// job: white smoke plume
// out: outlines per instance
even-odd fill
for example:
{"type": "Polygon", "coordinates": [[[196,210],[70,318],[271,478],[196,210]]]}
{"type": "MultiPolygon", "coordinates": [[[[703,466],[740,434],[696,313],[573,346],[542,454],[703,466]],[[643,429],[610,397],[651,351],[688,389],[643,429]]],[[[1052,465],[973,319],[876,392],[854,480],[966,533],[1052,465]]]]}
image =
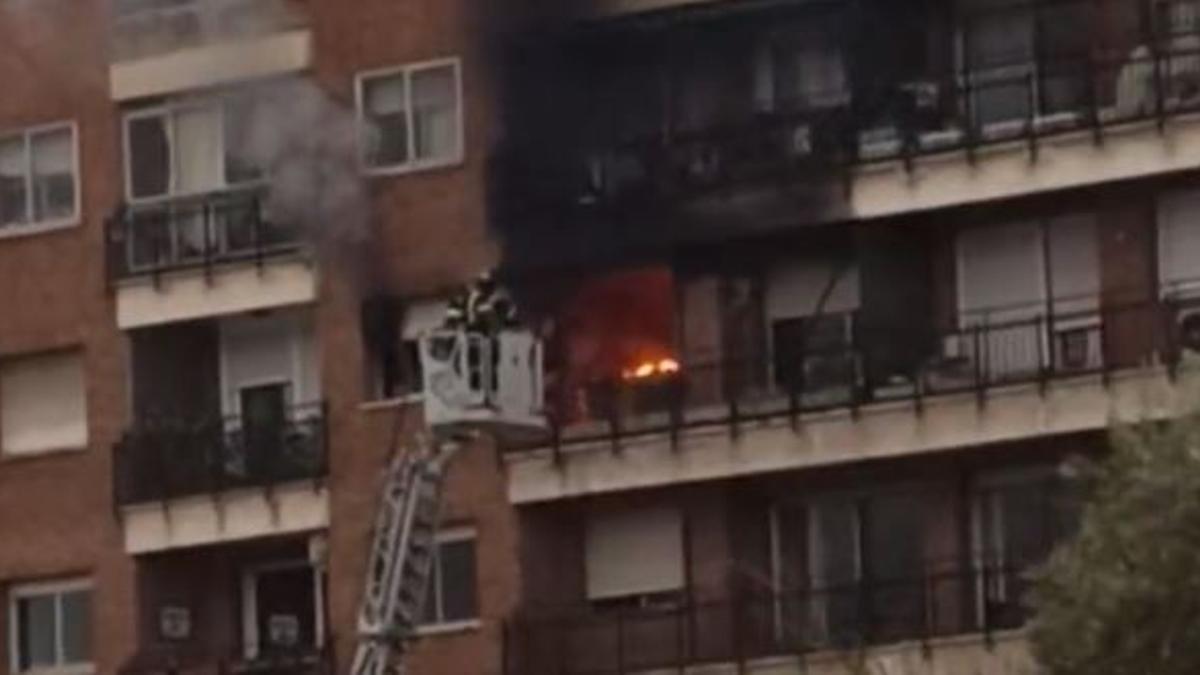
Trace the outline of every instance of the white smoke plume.
{"type": "Polygon", "coordinates": [[[294,78],[251,87],[252,105],[244,146],[232,149],[235,155],[264,170],[269,184],[267,210],[274,221],[296,225],[319,244],[362,243],[368,235],[370,210],[369,196],[361,169],[359,140],[361,125],[351,109],[334,101],[312,80],[294,78]]]}
{"type": "MultiPolygon", "coordinates": [[[[370,209],[366,186],[360,167],[360,125],[352,106],[334,100],[312,80],[299,76],[239,84],[231,92],[249,102],[244,131],[237,147],[227,149],[235,158],[262,170],[269,187],[266,208],[272,221],[297,226],[324,250],[326,244],[362,243],[367,236],[370,209]]],[[[114,27],[114,49],[132,55],[176,50],[182,47],[209,45],[292,29],[308,23],[299,9],[286,0],[114,0],[127,5],[127,11],[116,16],[114,27]]]]}

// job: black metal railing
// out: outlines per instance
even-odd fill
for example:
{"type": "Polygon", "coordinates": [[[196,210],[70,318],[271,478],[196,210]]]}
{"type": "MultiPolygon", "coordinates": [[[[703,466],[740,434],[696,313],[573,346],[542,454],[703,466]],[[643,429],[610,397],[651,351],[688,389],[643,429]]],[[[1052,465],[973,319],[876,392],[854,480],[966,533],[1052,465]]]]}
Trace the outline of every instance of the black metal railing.
{"type": "Polygon", "coordinates": [[[269,675],[332,675],[337,671],[332,648],[328,643],[325,647],[306,646],[284,649],[276,649],[249,659],[240,651],[234,654],[216,653],[209,649],[185,643],[155,645],[141,648],[119,670],[120,675],[234,675],[238,674],[269,675]]]}
{"type": "MultiPolygon", "coordinates": [[[[846,167],[867,163],[909,161],[923,155],[965,150],[972,158],[977,150],[994,144],[1024,142],[1035,159],[1042,139],[1069,133],[1091,132],[1098,143],[1109,126],[1155,120],[1161,128],[1168,118],[1200,111],[1200,20],[1180,27],[1146,19],[1119,45],[1092,43],[1069,51],[1054,44],[1023,57],[996,59],[947,70],[935,70],[890,82],[856,83],[848,79],[842,89],[806,94],[803,101],[777,101],[774,111],[749,114],[701,129],[660,131],[671,126],[659,120],[641,126],[656,130],[650,137],[590,139],[572,165],[555,156],[538,161],[545,147],[511,148],[504,154],[513,165],[511,181],[522,194],[507,201],[515,208],[534,209],[552,204],[595,209],[598,205],[678,197],[747,180],[755,181],[808,171],[813,179],[836,181],[846,167]]],[[[1015,4],[1004,12],[1048,13],[1064,6],[1092,7],[1094,0],[1042,0],[1015,4]]],[[[605,108],[630,104],[627,96],[596,103],[594,112],[620,117],[605,108]]],[[[1162,6],[1195,8],[1193,1],[1144,2],[1147,15],[1162,6]]],[[[954,35],[968,29],[965,23],[954,35]]]]}
{"type": "Polygon", "coordinates": [[[1031,580],[1025,568],[964,563],[958,566],[936,566],[917,578],[878,579],[812,589],[783,590],[745,588],[718,601],[692,601],[685,591],[674,601],[650,608],[591,610],[514,618],[505,625],[504,672],[514,675],[605,675],[723,663],[745,664],[759,658],[797,656],[828,650],[848,651],[884,644],[917,641],[926,649],[932,639],[976,633],[989,642],[995,632],[1022,628],[1029,615],[1028,596],[1031,580]]]}
{"type": "Polygon", "coordinates": [[[170,499],[246,487],[262,487],[303,480],[315,480],[325,476],[328,466],[325,406],[321,403],[291,407],[284,420],[260,424],[237,416],[217,416],[205,419],[149,419],[140,421],[126,433],[114,449],[114,498],[118,505],[170,499]]]}
{"type": "Polygon", "coordinates": [[[635,380],[620,378],[578,380],[567,370],[549,374],[555,385],[547,390],[546,407],[551,426],[549,439],[509,448],[514,451],[551,447],[555,451],[574,445],[608,443],[617,451],[624,439],[666,434],[676,443],[684,430],[725,425],[734,436],[745,423],[786,417],[799,426],[804,414],[841,409],[856,413],[861,406],[890,401],[908,401],[919,413],[926,397],[971,393],[985,406],[989,391],[1006,386],[1036,383],[1043,386],[1056,379],[1097,376],[1106,384],[1113,371],[1155,363],[1164,364],[1173,376],[1185,352],[1200,349],[1200,298],[1155,300],[1104,307],[1094,298],[1093,309],[1050,314],[1045,303],[963,315],[961,326],[928,331],[930,336],[897,351],[901,336],[910,334],[915,317],[902,325],[871,325],[862,317],[854,317],[852,335],[844,345],[817,347],[801,344],[775,345],[776,354],[708,362],[683,362],[678,373],[635,380]]]}
{"type": "Polygon", "coordinates": [[[263,263],[266,258],[294,253],[304,246],[299,230],[287,224],[276,222],[271,218],[262,188],[245,188],[151,202],[125,205],[109,220],[107,241],[110,280],[144,276],[156,277],[165,272],[193,269],[209,272],[217,265],[235,262],[263,263]]]}

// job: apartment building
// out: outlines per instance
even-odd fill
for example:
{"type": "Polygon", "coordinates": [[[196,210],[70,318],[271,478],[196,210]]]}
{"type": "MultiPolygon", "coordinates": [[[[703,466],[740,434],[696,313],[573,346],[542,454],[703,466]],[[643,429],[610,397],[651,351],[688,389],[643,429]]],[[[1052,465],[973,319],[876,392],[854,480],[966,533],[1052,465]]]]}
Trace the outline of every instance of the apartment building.
{"type": "MultiPolygon", "coordinates": [[[[365,348],[364,335],[387,325],[372,317],[394,297],[440,297],[496,261],[486,229],[486,151],[493,132],[487,32],[493,24],[474,3],[337,2],[120,0],[79,4],[53,1],[0,6],[5,91],[0,107],[0,173],[4,184],[0,222],[0,392],[0,495],[0,582],[4,598],[1,673],[336,672],[348,669],[376,502],[392,448],[422,425],[418,391],[395,387],[392,362],[365,348]]],[[[459,464],[450,478],[433,584],[413,667],[444,672],[498,671],[501,622],[515,603],[515,530],[494,458],[482,448],[459,464]]]]}
{"type": "Polygon", "coordinates": [[[1199,140],[1200,11],[1193,0],[992,1],[614,0],[497,5],[459,0],[117,0],[89,3],[42,0],[0,5],[0,288],[0,673],[312,673],[348,671],[382,474],[395,448],[417,444],[424,425],[418,335],[441,322],[446,297],[480,270],[497,265],[545,346],[547,434],[532,440],[483,439],[451,468],[426,613],[407,659],[412,672],[554,675],[715,668],[716,672],[847,672],[858,658],[887,672],[1027,672],[1025,574],[1072,526],[1074,501],[1057,474],[1065,457],[1101,453],[1108,421],[1168,414],[1187,388],[1200,254],[1199,140]]]}
{"type": "Polygon", "coordinates": [[[1195,101],[1197,7],[1193,2],[791,2],[591,3],[551,18],[511,52],[497,217],[513,279],[547,326],[549,439],[506,449],[507,495],[520,515],[521,612],[510,621],[506,666],[509,673],[771,672],[995,673],[1036,672],[1023,642],[1029,572],[1074,525],[1077,501],[1060,477],[1065,458],[1102,453],[1109,420],[1158,417],[1179,404],[1194,336],[1196,166],[1188,146],[1195,101]]]}

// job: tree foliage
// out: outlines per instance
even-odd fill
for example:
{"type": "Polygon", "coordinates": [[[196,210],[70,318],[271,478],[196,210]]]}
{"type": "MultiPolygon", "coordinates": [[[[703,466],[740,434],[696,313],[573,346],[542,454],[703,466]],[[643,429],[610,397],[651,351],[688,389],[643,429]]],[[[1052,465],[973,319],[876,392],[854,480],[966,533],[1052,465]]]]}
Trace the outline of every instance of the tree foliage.
{"type": "Polygon", "coordinates": [[[1200,672],[1200,414],[1193,413],[1173,421],[1118,428],[1112,434],[1112,452],[1098,462],[1078,465],[1084,500],[1077,534],[1058,549],[1038,575],[1034,596],[1037,613],[1030,630],[1035,655],[1050,675],[1193,675],[1200,672]]]}

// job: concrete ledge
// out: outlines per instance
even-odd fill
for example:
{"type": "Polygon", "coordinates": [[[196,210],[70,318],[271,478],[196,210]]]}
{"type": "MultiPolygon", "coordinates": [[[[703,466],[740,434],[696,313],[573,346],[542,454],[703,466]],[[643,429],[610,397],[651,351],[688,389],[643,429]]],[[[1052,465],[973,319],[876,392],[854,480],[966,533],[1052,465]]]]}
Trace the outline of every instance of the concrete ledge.
{"type": "Polygon", "coordinates": [[[850,200],[854,218],[874,218],[909,212],[927,210],[1200,168],[1200,117],[1195,114],[1169,117],[1162,133],[1153,121],[1103,127],[1101,144],[1096,142],[1091,131],[1081,131],[1037,140],[1037,158],[1033,160],[1026,140],[977,149],[973,164],[962,150],[914,159],[911,172],[899,161],[859,168],[854,174],[850,200]]]}
{"type": "Polygon", "coordinates": [[[261,270],[255,264],[214,268],[210,278],[197,271],[165,275],[156,283],[150,279],[139,279],[123,282],[116,289],[116,312],[118,326],[123,330],[244,312],[311,303],[317,299],[317,276],[312,264],[301,260],[274,261],[265,261],[261,270]]]}
{"type": "Polygon", "coordinates": [[[205,496],[185,498],[163,503],[142,504],[125,507],[121,510],[125,551],[132,555],[143,554],[193,546],[215,544],[276,535],[297,533],[326,528],[329,523],[329,496],[327,487],[306,481],[271,488],[245,489],[205,496]]]}
{"type": "Polygon", "coordinates": [[[1161,366],[1114,373],[1107,387],[1097,375],[1047,382],[1044,392],[1036,383],[988,390],[981,402],[973,393],[926,397],[921,412],[910,402],[888,402],[861,407],[856,420],[847,409],[802,416],[796,430],[785,415],[752,425],[743,423],[736,437],[722,425],[681,430],[677,449],[665,434],[622,440],[621,453],[614,453],[607,442],[563,448],[560,464],[556,464],[549,449],[507,456],[509,501],[519,504],[830,465],[869,459],[891,458],[977,445],[1106,428],[1114,418],[1127,421],[1166,416],[1188,404],[1200,376],[1198,368],[1181,369],[1175,382],[1161,366]]]}
{"type": "Polygon", "coordinates": [[[689,675],[858,675],[863,672],[872,675],[1030,675],[1038,671],[1030,654],[1023,631],[1010,631],[992,636],[990,646],[981,634],[934,639],[925,644],[911,642],[879,647],[856,652],[820,652],[804,656],[772,657],[748,661],[744,664],[728,663],[649,671],[639,671],[638,675],[663,675],[685,673],[689,675]]]}
{"type": "Polygon", "coordinates": [[[300,72],[309,68],[312,62],[311,30],[300,29],[263,36],[252,37],[174,51],[141,59],[114,63],[110,67],[110,91],[113,100],[120,102],[212,87],[223,84],[300,72]]]}

